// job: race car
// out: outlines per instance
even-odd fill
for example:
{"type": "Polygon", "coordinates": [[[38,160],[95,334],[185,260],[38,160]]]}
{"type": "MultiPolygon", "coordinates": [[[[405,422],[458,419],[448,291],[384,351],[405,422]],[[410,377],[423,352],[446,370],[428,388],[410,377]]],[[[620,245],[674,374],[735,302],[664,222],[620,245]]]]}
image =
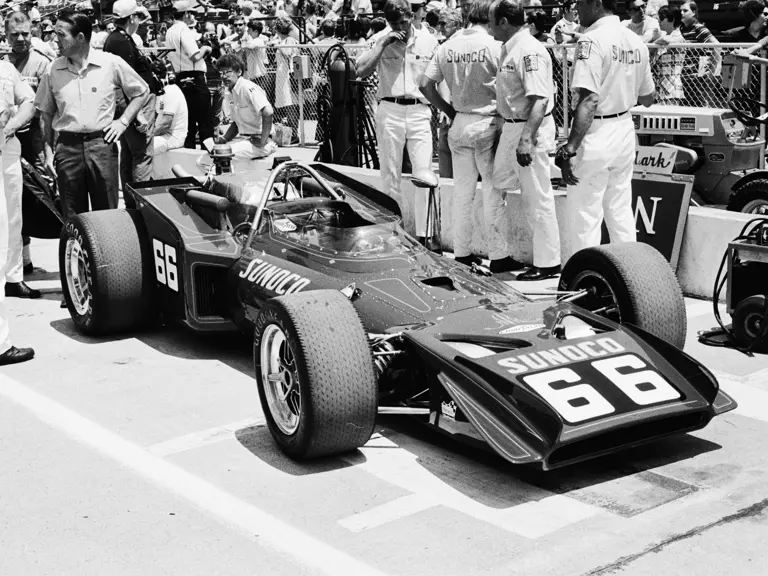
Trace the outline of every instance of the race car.
{"type": "Polygon", "coordinates": [[[60,239],[60,268],[65,299],[76,328],[84,334],[108,334],[178,322],[197,332],[240,332],[254,342],[254,373],[264,414],[273,438],[287,456],[301,460],[342,453],[363,446],[371,436],[378,413],[407,414],[462,441],[488,446],[509,462],[553,469],[670,435],[704,428],[714,416],[737,406],[706,368],[682,351],[686,333],[686,316],[681,290],[667,261],[652,247],[642,244],[613,244],[579,251],[564,266],[558,290],[534,295],[519,292],[481,266],[468,267],[427,250],[403,229],[399,207],[394,199],[326,164],[286,161],[274,167],[209,176],[204,182],[190,176],[127,185],[138,209],[90,212],[68,221],[60,239]]]}

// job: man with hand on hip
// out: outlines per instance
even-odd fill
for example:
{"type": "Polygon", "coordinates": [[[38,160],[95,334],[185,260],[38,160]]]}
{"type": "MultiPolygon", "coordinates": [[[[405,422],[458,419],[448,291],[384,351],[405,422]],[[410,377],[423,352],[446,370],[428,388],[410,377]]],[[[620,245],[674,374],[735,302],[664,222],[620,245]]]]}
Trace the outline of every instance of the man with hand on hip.
{"type": "MultiPolygon", "coordinates": [[[[527,221],[533,231],[533,268],[517,276],[516,280],[541,280],[553,277],[560,273],[560,236],[556,217],[554,193],[550,181],[550,160],[548,154],[555,146],[556,127],[552,114],[554,102],[551,58],[545,46],[533,37],[525,23],[524,4],[519,0],[497,0],[493,5],[491,13],[491,29],[496,39],[503,42],[501,60],[496,85],[498,108],[505,121],[494,165],[494,186],[499,190],[512,190],[519,180],[527,221]]],[[[508,257],[507,269],[514,269],[515,264],[522,268],[522,264],[508,257]]]]}

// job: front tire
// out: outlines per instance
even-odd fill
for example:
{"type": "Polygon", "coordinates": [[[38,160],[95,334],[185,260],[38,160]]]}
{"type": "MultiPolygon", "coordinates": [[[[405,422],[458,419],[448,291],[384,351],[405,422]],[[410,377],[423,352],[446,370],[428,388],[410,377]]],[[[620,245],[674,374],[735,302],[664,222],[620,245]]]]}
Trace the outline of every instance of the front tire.
{"type": "Polygon", "coordinates": [[[318,290],[275,298],[265,305],[256,321],[254,355],[256,379],[263,412],[272,436],[285,454],[297,461],[351,451],[365,444],[372,434],[377,411],[377,382],[368,338],[357,312],[345,296],[334,290],[318,290]]]}
{"type": "Polygon", "coordinates": [[[671,266],[658,250],[647,244],[639,243],[613,243],[579,251],[570,258],[563,269],[560,281],[560,290],[575,291],[587,289],[590,293],[574,302],[578,305],[620,323],[631,323],[681,349],[685,346],[687,320],[682,292],[671,266]]]}
{"type": "Polygon", "coordinates": [[[155,286],[152,274],[151,252],[146,245],[147,238],[139,212],[124,210],[106,210],[80,214],[67,222],[60,237],[59,260],[61,282],[65,302],[78,331],[90,335],[112,334],[145,326],[154,318],[154,298],[155,286]]]}

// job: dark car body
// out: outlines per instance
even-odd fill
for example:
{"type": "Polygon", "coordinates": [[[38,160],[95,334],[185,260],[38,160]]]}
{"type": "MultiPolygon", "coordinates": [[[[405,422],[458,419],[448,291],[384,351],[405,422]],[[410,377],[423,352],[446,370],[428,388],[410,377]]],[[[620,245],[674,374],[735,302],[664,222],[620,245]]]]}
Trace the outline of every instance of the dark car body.
{"type": "MultiPolygon", "coordinates": [[[[250,336],[260,309],[269,299],[307,290],[336,289],[348,295],[370,336],[392,335],[397,343],[393,360],[377,360],[381,406],[420,407],[423,421],[468,441],[482,440],[511,463],[537,463],[548,469],[564,465],[675,433],[701,429],[716,415],[735,408],[735,402],[722,391],[709,371],[682,351],[639,329],[613,322],[570,303],[531,299],[496,278],[474,274],[467,267],[427,251],[401,230],[398,206],[389,197],[322,164],[310,166],[345,200],[323,199],[315,214],[311,198],[279,203],[261,213],[236,203],[228,208],[229,216],[246,209],[247,236],[217,224],[220,215],[179,201],[179,190],[199,186],[194,178],[155,181],[128,186],[137,202],[153,250],[159,300],[166,320],[179,322],[198,332],[241,331],[250,336]],[[311,218],[346,218],[347,226],[312,225],[311,218]],[[311,225],[296,226],[299,216],[311,225]],[[366,224],[354,225],[361,214],[366,224]]],[[[210,191],[223,196],[249,188],[270,187],[269,170],[218,176],[210,191]]]]}

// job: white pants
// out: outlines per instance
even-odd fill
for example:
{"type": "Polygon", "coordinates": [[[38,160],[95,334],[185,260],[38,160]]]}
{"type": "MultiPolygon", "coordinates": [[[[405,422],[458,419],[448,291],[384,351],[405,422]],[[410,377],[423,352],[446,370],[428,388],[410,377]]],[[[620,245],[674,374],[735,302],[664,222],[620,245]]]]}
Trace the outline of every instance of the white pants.
{"type": "Polygon", "coordinates": [[[264,158],[274,153],[278,148],[275,142],[269,140],[264,148],[253,145],[249,137],[234,138],[230,143],[231,148],[234,155],[234,159],[241,160],[250,160],[256,158],[264,158]]]}
{"type": "Polygon", "coordinates": [[[532,163],[526,167],[521,167],[518,162],[516,152],[525,124],[524,122],[505,122],[496,156],[497,160],[494,169],[494,184],[498,189],[509,190],[519,183],[526,219],[533,233],[533,264],[537,267],[548,267],[560,265],[560,239],[555,207],[554,193],[551,185],[549,152],[554,150],[556,129],[552,115],[544,118],[536,135],[536,145],[532,155],[532,163]]]}
{"type": "MultiPolygon", "coordinates": [[[[403,154],[403,150],[407,146],[413,172],[431,169],[432,153],[431,109],[424,104],[402,105],[382,100],[376,112],[376,132],[381,175],[383,182],[384,192],[400,202],[403,154]]],[[[426,225],[428,190],[417,188],[414,203],[415,229],[417,236],[426,236],[426,225]]]]}
{"type": "Polygon", "coordinates": [[[571,255],[584,248],[600,245],[601,240],[601,224],[604,218],[612,242],[636,242],[636,231],[631,202],[631,185],[636,145],[634,127],[630,114],[608,120],[595,119],[572,163],[575,176],[580,180],[577,185],[567,187],[567,208],[571,241],[571,255]]]}
{"type": "Polygon", "coordinates": [[[7,142],[2,152],[2,162],[5,197],[5,205],[7,212],[7,224],[8,228],[6,249],[7,253],[5,272],[5,281],[11,283],[23,282],[23,251],[22,228],[22,195],[23,187],[22,172],[20,160],[21,156],[21,148],[19,140],[15,137],[7,142]]]}
{"type": "MultiPolygon", "coordinates": [[[[0,354],[4,353],[11,347],[11,343],[9,334],[8,315],[5,305],[5,301],[4,291],[6,274],[5,274],[8,251],[8,219],[5,194],[4,178],[0,178],[0,354]]],[[[6,157],[4,149],[0,154],[2,158],[6,157]]]]}
{"type": "MultiPolygon", "coordinates": [[[[455,257],[465,257],[471,254],[473,205],[479,174],[482,178],[484,198],[494,194],[492,180],[494,156],[503,120],[498,117],[476,114],[458,113],[448,133],[448,143],[451,153],[454,180],[453,203],[452,207],[453,217],[453,245],[455,257]]],[[[499,238],[490,238],[489,244],[499,244],[499,238]]],[[[484,208],[489,203],[484,201],[484,208]]]]}

